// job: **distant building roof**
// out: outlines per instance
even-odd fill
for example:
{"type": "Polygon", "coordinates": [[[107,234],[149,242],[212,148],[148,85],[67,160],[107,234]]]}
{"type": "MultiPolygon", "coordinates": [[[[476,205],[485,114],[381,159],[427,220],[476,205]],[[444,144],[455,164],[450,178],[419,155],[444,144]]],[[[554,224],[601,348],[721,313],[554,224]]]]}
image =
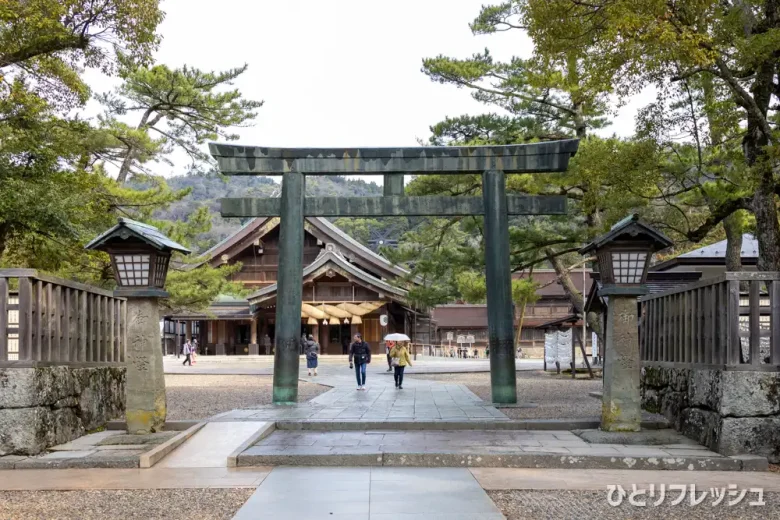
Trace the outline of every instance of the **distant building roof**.
{"type": "MultiPolygon", "coordinates": [[[[391,297],[402,300],[406,299],[407,291],[373,276],[350,263],[339,253],[323,250],[316,260],[303,269],[302,279],[304,283],[309,279],[317,278],[326,266],[332,267],[346,277],[354,280],[364,286],[391,297]]],[[[249,302],[255,304],[277,297],[278,283],[273,283],[255,292],[248,297],[249,302]]]]}
{"type": "Polygon", "coordinates": [[[432,319],[436,324],[438,328],[458,328],[462,329],[475,328],[483,328],[487,327],[487,306],[484,304],[452,304],[448,305],[441,305],[434,308],[431,314],[432,319]]]}
{"type": "MultiPolygon", "coordinates": [[[[725,265],[725,258],[726,254],[727,240],[723,240],[680,255],[650,267],[650,271],[663,271],[679,265],[725,265]]],[[[759,247],[757,239],[751,233],[745,233],[742,237],[741,257],[744,264],[751,265],[756,263],[759,255],[759,247]]]]}
{"type": "Polygon", "coordinates": [[[246,320],[251,319],[253,315],[249,301],[243,298],[237,297],[231,295],[219,294],[209,306],[208,309],[201,312],[184,312],[167,316],[169,319],[196,320],[246,320]]]}
{"type": "MultiPolygon", "coordinates": [[[[344,254],[350,256],[350,260],[367,269],[378,270],[383,277],[390,278],[404,277],[409,274],[407,270],[391,262],[381,255],[364,246],[325,218],[319,217],[305,217],[305,229],[324,241],[332,241],[343,249],[344,254]]],[[[193,268],[208,262],[221,261],[223,254],[230,256],[238,253],[251,244],[253,240],[261,237],[279,225],[280,221],[279,217],[260,217],[252,219],[233,234],[202,254],[193,268]]]]}
{"type": "MultiPolygon", "coordinates": [[[[558,274],[552,269],[537,269],[533,271],[533,279],[540,287],[535,293],[542,298],[568,298],[564,288],[558,280],[558,274]]],[[[580,291],[582,288],[582,269],[576,269],[569,273],[574,284],[580,291]]],[[[513,279],[526,279],[530,276],[528,271],[511,274],[513,279]]],[[[589,287],[592,269],[586,268],[586,276],[587,284],[589,287]]]]}

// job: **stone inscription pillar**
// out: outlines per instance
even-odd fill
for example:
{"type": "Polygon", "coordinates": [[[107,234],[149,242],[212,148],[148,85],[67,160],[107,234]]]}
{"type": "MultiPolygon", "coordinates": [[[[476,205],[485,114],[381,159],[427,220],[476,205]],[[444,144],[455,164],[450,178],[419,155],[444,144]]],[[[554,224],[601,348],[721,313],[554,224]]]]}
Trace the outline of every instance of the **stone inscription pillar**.
{"type": "Polygon", "coordinates": [[[641,420],[641,405],[640,388],[641,370],[637,322],[637,295],[630,296],[610,294],[607,314],[606,345],[603,369],[603,388],[601,428],[606,431],[639,431],[641,420]]]}
{"type": "Polygon", "coordinates": [[[146,434],[163,430],[167,414],[162,352],[159,347],[159,310],[157,297],[127,297],[127,335],[126,368],[127,373],[126,394],[126,414],[127,432],[131,434],[146,434]]]}
{"type": "Polygon", "coordinates": [[[273,389],[273,404],[293,404],[297,402],[300,339],[301,335],[302,277],[304,229],[304,175],[298,172],[288,172],[283,175],[282,182],[278,273],[277,292],[273,389]]]}
{"type": "Polygon", "coordinates": [[[483,196],[485,212],[484,225],[489,347],[492,401],[496,403],[511,404],[517,403],[514,346],[513,311],[511,293],[511,283],[508,222],[505,188],[505,175],[503,171],[489,170],[483,173],[483,196]]]}

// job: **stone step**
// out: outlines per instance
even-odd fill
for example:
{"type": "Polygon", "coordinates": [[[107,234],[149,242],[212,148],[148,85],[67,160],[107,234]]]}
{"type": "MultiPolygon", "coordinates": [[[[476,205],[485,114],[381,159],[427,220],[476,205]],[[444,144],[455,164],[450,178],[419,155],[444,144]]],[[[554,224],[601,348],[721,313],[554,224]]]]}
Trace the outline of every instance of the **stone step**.
{"type": "MultiPolygon", "coordinates": [[[[505,420],[501,421],[486,419],[454,420],[409,420],[405,419],[397,420],[345,420],[335,419],[333,420],[276,420],[276,430],[331,431],[404,430],[503,430],[511,431],[522,430],[544,431],[559,430],[585,430],[598,429],[601,421],[593,419],[553,419],[505,420]]],[[[640,426],[644,430],[660,430],[669,428],[669,422],[663,421],[643,421],[640,426]]],[[[237,420],[233,418],[228,420],[237,420]]]]}
{"type": "Polygon", "coordinates": [[[237,466],[377,466],[546,468],[729,471],[766,470],[766,458],[757,457],[725,457],[697,445],[683,444],[661,445],[628,445],[590,444],[569,431],[497,430],[412,431],[383,429],[374,431],[307,431],[279,430],[240,453],[236,459],[237,466]]]}

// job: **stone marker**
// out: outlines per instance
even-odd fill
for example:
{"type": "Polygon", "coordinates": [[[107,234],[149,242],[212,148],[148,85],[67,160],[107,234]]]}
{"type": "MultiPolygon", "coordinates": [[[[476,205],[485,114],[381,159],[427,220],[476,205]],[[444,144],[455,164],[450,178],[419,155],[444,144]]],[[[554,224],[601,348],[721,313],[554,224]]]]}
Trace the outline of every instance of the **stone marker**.
{"type": "Polygon", "coordinates": [[[129,297],[127,304],[128,309],[127,322],[128,343],[126,356],[127,362],[127,379],[126,410],[127,432],[131,434],[142,434],[161,431],[164,425],[167,413],[162,353],[160,346],[159,310],[157,297],[129,297]]]}

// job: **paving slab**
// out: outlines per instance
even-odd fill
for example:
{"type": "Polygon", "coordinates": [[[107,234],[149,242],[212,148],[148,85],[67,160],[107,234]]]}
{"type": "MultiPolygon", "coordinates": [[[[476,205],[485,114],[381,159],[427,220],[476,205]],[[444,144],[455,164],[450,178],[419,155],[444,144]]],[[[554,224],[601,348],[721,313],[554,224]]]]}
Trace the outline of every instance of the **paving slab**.
{"type": "Polygon", "coordinates": [[[504,518],[473,476],[468,471],[458,468],[302,468],[280,467],[274,469],[234,517],[239,520],[252,519],[334,519],[343,518],[367,520],[376,519],[415,519],[498,520],[504,518]]]}
{"type": "Polygon", "coordinates": [[[227,467],[227,457],[238,447],[259,430],[268,424],[264,422],[215,422],[207,424],[175,450],[157,463],[156,467],[165,468],[192,468],[227,467]]]}

